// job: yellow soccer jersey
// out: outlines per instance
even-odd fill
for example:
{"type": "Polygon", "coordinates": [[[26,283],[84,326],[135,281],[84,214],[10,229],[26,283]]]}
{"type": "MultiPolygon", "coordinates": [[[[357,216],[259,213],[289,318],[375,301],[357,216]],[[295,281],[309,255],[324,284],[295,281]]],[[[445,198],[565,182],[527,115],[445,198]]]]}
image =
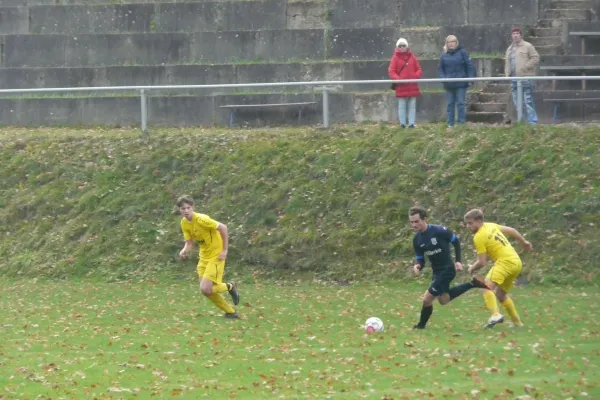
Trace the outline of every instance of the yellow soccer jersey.
{"type": "Polygon", "coordinates": [[[517,253],[501,230],[501,226],[493,223],[484,223],[474,236],[473,240],[477,254],[487,254],[488,257],[494,261],[505,260],[511,260],[520,259],[517,253]]]}
{"type": "Polygon", "coordinates": [[[181,221],[181,228],[183,232],[184,239],[188,240],[192,239],[197,241],[200,246],[200,258],[203,260],[209,260],[217,257],[223,251],[223,242],[220,232],[216,229],[219,223],[208,216],[204,214],[194,213],[191,221],[189,221],[184,217],[181,221]]]}

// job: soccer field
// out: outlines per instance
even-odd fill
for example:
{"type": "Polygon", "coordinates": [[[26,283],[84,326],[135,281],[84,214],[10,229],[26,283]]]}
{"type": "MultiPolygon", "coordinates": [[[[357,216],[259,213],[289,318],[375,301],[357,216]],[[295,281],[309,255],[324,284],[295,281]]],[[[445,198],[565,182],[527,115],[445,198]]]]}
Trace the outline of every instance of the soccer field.
{"type": "Polygon", "coordinates": [[[444,308],[436,304],[429,328],[423,331],[411,331],[420,311],[419,296],[426,288],[426,282],[408,284],[329,286],[317,283],[294,286],[242,285],[241,320],[225,320],[199,292],[195,282],[116,284],[81,282],[45,282],[3,280],[0,313],[2,328],[0,340],[0,399],[51,399],[205,397],[229,399],[320,398],[489,398],[600,398],[600,324],[595,306],[600,299],[597,287],[563,288],[529,286],[514,289],[514,300],[527,327],[518,331],[505,324],[490,330],[481,329],[488,317],[480,294],[474,289],[444,308]],[[386,325],[386,332],[365,337],[362,325],[369,316],[379,316],[386,325]]]}

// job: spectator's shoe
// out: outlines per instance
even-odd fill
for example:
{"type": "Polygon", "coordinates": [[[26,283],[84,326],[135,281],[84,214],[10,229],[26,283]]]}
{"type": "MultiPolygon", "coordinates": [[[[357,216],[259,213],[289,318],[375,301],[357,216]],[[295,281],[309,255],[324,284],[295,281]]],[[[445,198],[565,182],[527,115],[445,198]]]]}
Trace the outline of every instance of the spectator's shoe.
{"type": "Polygon", "coordinates": [[[229,290],[228,291],[232,299],[234,305],[238,305],[240,301],[240,296],[237,287],[236,283],[233,281],[228,284],[231,286],[229,290]]]}
{"type": "Polygon", "coordinates": [[[496,325],[504,322],[504,318],[503,315],[500,314],[490,317],[486,325],[485,324],[485,328],[492,328],[496,325]]]}

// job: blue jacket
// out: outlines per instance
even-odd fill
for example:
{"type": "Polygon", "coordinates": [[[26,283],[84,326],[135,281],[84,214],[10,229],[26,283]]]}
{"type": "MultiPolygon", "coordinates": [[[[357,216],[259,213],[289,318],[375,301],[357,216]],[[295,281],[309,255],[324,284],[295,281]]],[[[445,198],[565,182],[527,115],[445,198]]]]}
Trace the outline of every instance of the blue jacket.
{"type": "MultiPolygon", "coordinates": [[[[468,52],[460,46],[453,50],[449,50],[441,55],[441,56],[438,68],[438,73],[440,78],[462,78],[475,77],[475,70],[468,52]]],[[[443,84],[446,89],[451,89],[464,88],[468,87],[469,82],[448,82],[443,84]]]]}

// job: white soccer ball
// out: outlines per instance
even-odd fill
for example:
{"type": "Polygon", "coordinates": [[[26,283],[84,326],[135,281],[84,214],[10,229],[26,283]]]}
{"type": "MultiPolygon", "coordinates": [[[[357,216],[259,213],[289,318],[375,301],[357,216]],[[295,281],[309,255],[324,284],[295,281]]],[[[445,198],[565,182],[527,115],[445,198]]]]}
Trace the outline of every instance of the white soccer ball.
{"type": "Polygon", "coordinates": [[[384,325],[382,320],[376,317],[371,317],[366,320],[365,325],[365,331],[368,332],[383,332],[384,330],[384,325]]]}

